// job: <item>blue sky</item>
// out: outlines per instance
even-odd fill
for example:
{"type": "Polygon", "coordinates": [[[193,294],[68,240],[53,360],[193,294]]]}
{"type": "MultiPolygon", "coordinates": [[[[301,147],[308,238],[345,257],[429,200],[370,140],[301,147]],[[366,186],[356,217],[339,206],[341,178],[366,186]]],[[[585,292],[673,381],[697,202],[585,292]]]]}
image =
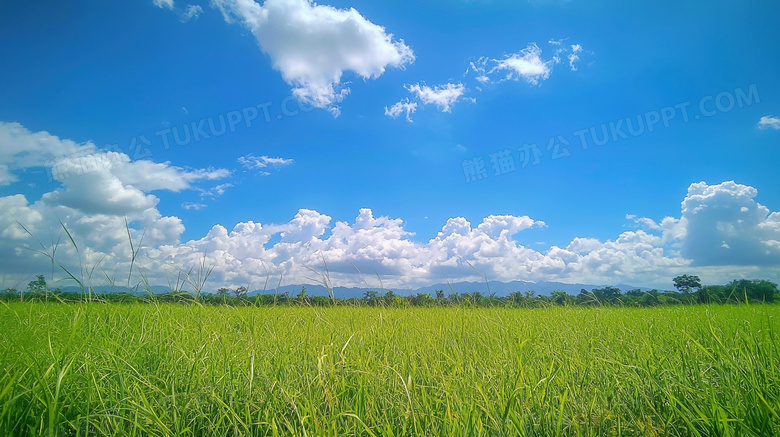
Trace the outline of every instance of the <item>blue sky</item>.
{"type": "Polygon", "coordinates": [[[403,287],[478,278],[472,266],[491,279],[634,284],[669,288],[674,275],[691,273],[712,284],[742,277],[780,280],[780,193],[776,187],[780,150],[780,32],[775,22],[780,6],[773,2],[660,3],[553,1],[332,2],[315,4],[304,0],[217,0],[211,1],[152,0],[137,2],[6,2],[0,8],[0,166],[0,254],[4,286],[19,285],[52,267],[46,257],[23,248],[41,246],[18,226],[22,224],[48,248],[62,235],[61,220],[80,244],[79,254],[63,243],[56,260],[66,266],[97,266],[101,277],[127,278],[129,255],[125,217],[141,247],[136,271],[159,283],[203,260],[214,268],[213,286],[254,284],[271,274],[289,283],[309,282],[326,259],[337,285],[375,285],[377,275],[392,286],[403,287]]]}

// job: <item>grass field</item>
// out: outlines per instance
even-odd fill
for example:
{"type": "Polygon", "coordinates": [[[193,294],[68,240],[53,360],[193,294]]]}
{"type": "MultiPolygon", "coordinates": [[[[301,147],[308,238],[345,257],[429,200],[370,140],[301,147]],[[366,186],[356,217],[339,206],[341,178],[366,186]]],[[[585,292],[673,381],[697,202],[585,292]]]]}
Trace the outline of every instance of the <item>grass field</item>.
{"type": "Polygon", "coordinates": [[[780,435],[780,355],[775,337],[780,331],[776,305],[686,306],[651,308],[551,308],[547,309],[379,308],[202,307],[198,305],[13,303],[0,305],[0,435],[384,435],[540,435],[780,435]]]}

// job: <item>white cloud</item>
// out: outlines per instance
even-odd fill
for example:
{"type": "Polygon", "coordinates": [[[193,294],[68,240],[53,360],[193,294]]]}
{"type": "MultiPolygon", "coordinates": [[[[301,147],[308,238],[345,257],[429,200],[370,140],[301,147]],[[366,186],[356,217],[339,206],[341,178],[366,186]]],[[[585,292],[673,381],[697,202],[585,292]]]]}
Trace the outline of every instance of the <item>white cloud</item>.
{"type": "MultiPolygon", "coordinates": [[[[419,238],[405,228],[403,219],[374,215],[371,209],[361,209],[353,221],[337,221],[315,210],[302,209],[289,221],[277,224],[240,222],[230,230],[217,224],[202,238],[180,241],[185,226],[177,216],[163,216],[158,209],[159,198],[150,193],[155,190],[175,191],[196,188],[193,183],[219,179],[228,174],[224,170],[182,169],[167,163],[131,162],[127,156],[116,152],[97,152],[90,156],[94,169],[75,174],[84,165],[73,159],[61,159],[62,172],[54,173],[62,186],[32,201],[20,193],[0,198],[0,261],[7,286],[51,269],[48,259],[21,248],[38,246],[16,222],[21,222],[42,242],[64,241],[59,222],[64,223],[79,245],[80,253],[65,244],[57,252],[58,260],[71,269],[78,269],[78,260],[91,267],[99,263],[108,276],[123,282],[129,271],[131,258],[125,218],[129,221],[131,238],[140,250],[134,266],[154,284],[165,284],[165,274],[198,265],[204,257],[208,266],[214,266],[211,285],[262,284],[269,274],[285,278],[286,283],[312,283],[311,268],[320,269],[326,261],[335,285],[363,285],[365,279],[356,272],[355,266],[369,278],[379,274],[387,288],[402,289],[452,280],[482,280],[473,268],[493,280],[552,280],[589,283],[671,284],[671,278],[682,273],[698,274],[708,283],[722,283],[745,275],[773,280],[780,279],[780,212],[773,212],[756,202],[757,189],[730,181],[715,185],[692,183],[682,203],[680,216],[658,220],[632,215],[625,216],[641,229],[626,231],[607,241],[582,236],[561,247],[531,248],[520,241],[536,241],[547,224],[527,216],[489,215],[474,225],[463,217],[449,218],[433,238],[419,238]],[[161,177],[148,178],[149,172],[161,177]]],[[[41,150],[84,147],[43,133],[31,133],[18,126],[12,126],[18,141],[41,150]]],[[[291,159],[249,155],[241,158],[253,169],[268,169],[291,164],[291,159]]],[[[201,193],[220,194],[231,185],[223,183],[201,193]]],[[[203,202],[183,202],[182,208],[196,210],[206,207],[203,202]]],[[[31,158],[26,165],[42,165],[31,158]]]]}
{"type": "Polygon", "coordinates": [[[158,7],[161,8],[172,10],[174,9],[174,1],[172,0],[153,0],[153,4],[158,7]]]}
{"type": "Polygon", "coordinates": [[[64,241],[60,222],[65,224],[80,246],[79,254],[68,244],[62,244],[56,253],[61,256],[61,262],[77,273],[80,259],[93,265],[100,262],[110,277],[115,269],[129,269],[129,246],[125,218],[130,225],[130,232],[135,242],[143,240],[145,246],[156,247],[165,244],[177,244],[184,227],[179,218],[162,215],[157,208],[160,199],[149,193],[157,190],[178,191],[195,188],[193,183],[205,180],[214,180],[228,176],[231,172],[221,169],[198,169],[186,170],[167,163],[154,163],[150,161],[132,161],[124,153],[97,151],[92,143],[78,144],[69,140],[64,140],[45,132],[32,133],[17,123],[0,123],[0,139],[5,159],[14,159],[14,169],[24,169],[43,166],[54,166],[50,169],[54,182],[63,186],[43,194],[39,200],[32,202],[20,194],[0,198],[0,265],[20,267],[14,274],[27,275],[44,272],[42,266],[46,264],[40,256],[29,257],[29,252],[22,249],[25,245],[39,248],[16,222],[22,223],[39,240],[45,242],[64,241]],[[57,156],[67,152],[71,155],[57,156]]]}
{"type": "Polygon", "coordinates": [[[572,71],[577,71],[577,69],[575,65],[575,62],[579,60],[579,56],[573,53],[572,53],[568,55],[569,64],[572,71]]]}
{"type": "Polygon", "coordinates": [[[541,58],[541,49],[535,44],[530,44],[529,46],[517,53],[507,56],[503,59],[494,59],[495,65],[489,73],[498,72],[506,72],[505,80],[516,80],[522,78],[531,84],[535,85],[544,80],[548,79],[550,74],[550,61],[543,61],[541,58]]]}
{"type": "Polygon", "coordinates": [[[523,79],[529,83],[535,85],[549,77],[551,72],[551,65],[557,61],[554,59],[546,61],[541,60],[541,49],[535,44],[529,44],[526,48],[516,53],[508,55],[501,59],[482,57],[475,61],[471,62],[467,74],[473,72],[477,81],[484,84],[523,79]]]}
{"type": "Polygon", "coordinates": [[[780,129],[780,118],[772,116],[762,116],[758,123],[757,127],[762,130],[771,128],[776,130],[780,129]]]}
{"type": "Polygon", "coordinates": [[[433,104],[440,110],[444,112],[451,112],[452,105],[462,96],[465,91],[465,86],[461,83],[456,84],[448,83],[448,84],[432,87],[425,85],[416,84],[412,85],[407,85],[405,88],[411,93],[416,94],[416,97],[425,104],[433,104]]]}
{"type": "MultiPolygon", "coordinates": [[[[182,11],[175,7],[174,0],[153,0],[154,5],[162,9],[167,9],[171,11],[176,11],[177,15],[179,15],[181,23],[187,22],[191,20],[196,20],[203,12],[202,6],[196,5],[187,5],[182,11]]],[[[186,108],[181,108],[186,112],[186,108]]]]}
{"type": "MultiPolygon", "coordinates": [[[[450,112],[453,105],[462,97],[466,90],[465,86],[461,83],[449,83],[432,87],[422,84],[406,85],[405,88],[418,100],[425,105],[435,105],[441,112],[450,112]]],[[[394,118],[396,118],[405,112],[407,121],[412,122],[411,116],[417,109],[418,103],[407,98],[396,103],[389,108],[385,107],[385,115],[394,118]]],[[[472,99],[473,103],[477,100],[472,99]]]]}
{"type": "Polygon", "coordinates": [[[126,154],[115,152],[96,152],[83,157],[58,159],[52,172],[53,178],[64,186],[42,196],[43,201],[52,205],[60,205],[75,209],[88,214],[108,214],[119,215],[143,211],[156,206],[158,199],[148,192],[163,190],[176,192],[193,188],[193,183],[202,180],[212,180],[224,178],[230,175],[230,171],[223,169],[203,169],[187,170],[165,163],[157,163],[147,160],[131,161],[126,154]]]}
{"type": "Polygon", "coordinates": [[[282,167],[288,166],[294,163],[293,159],[277,157],[269,157],[264,155],[259,157],[252,154],[250,154],[239,157],[237,161],[243,166],[248,169],[255,170],[259,170],[258,173],[262,175],[270,175],[270,172],[261,169],[283,168],[282,167]]]}
{"type": "Polygon", "coordinates": [[[552,57],[546,60],[542,58],[542,49],[534,43],[530,43],[524,49],[500,58],[481,57],[476,61],[471,62],[467,74],[472,73],[477,81],[484,84],[523,80],[532,85],[538,85],[549,78],[552,73],[552,67],[561,62],[561,56],[565,55],[569,62],[569,66],[572,71],[577,71],[576,63],[580,60],[581,54],[585,52],[580,44],[563,45],[565,39],[551,40],[547,43],[555,47],[552,57]]]}
{"type": "MultiPolygon", "coordinates": [[[[78,189],[85,192],[91,190],[89,184],[97,184],[93,190],[129,187],[125,194],[130,190],[141,192],[160,190],[179,191],[192,188],[192,183],[201,180],[214,180],[224,178],[230,175],[230,171],[223,169],[203,169],[187,170],[165,163],[157,163],[146,160],[131,161],[125,153],[99,150],[90,142],[80,144],[71,140],[61,139],[44,131],[33,133],[18,123],[0,122],[0,185],[7,185],[18,180],[15,172],[31,168],[46,167],[52,179],[63,183],[66,188],[84,185],[78,189]]],[[[125,195],[118,194],[116,198],[121,199],[125,195]]]]}
{"type": "Polygon", "coordinates": [[[663,228],[653,220],[649,218],[643,217],[638,217],[632,214],[627,214],[626,219],[632,220],[638,225],[647,229],[657,231],[663,228]]]}
{"type": "MultiPolygon", "coordinates": [[[[577,71],[576,64],[584,50],[580,44],[563,45],[564,39],[547,41],[556,48],[551,59],[546,60],[542,59],[542,49],[533,42],[520,51],[499,58],[482,57],[469,63],[469,67],[464,75],[472,74],[479,84],[488,84],[524,80],[530,84],[537,85],[550,77],[553,65],[561,63],[561,55],[568,53],[569,66],[572,71],[577,71]]],[[[385,115],[396,118],[405,112],[408,123],[412,121],[411,116],[418,108],[417,102],[426,105],[435,105],[441,112],[450,112],[453,105],[460,100],[467,100],[476,103],[476,98],[463,96],[467,90],[463,83],[449,83],[432,87],[421,83],[404,85],[406,89],[414,95],[414,101],[407,98],[396,103],[389,108],[385,106],[385,115]]],[[[481,86],[477,84],[476,89],[482,91],[481,86]]]]}
{"type": "Polygon", "coordinates": [[[412,113],[416,112],[418,104],[415,102],[411,102],[407,97],[407,99],[399,101],[389,108],[385,107],[384,110],[385,115],[394,118],[396,118],[405,112],[407,122],[412,122],[411,115],[412,113]]]}
{"type": "Polygon", "coordinates": [[[184,202],[182,205],[183,208],[187,210],[196,210],[196,211],[207,207],[207,205],[205,204],[194,202],[184,202]]]}
{"type": "Polygon", "coordinates": [[[567,57],[569,61],[569,66],[572,71],[577,71],[577,68],[575,64],[580,58],[578,54],[582,49],[581,45],[577,44],[571,44],[571,53],[569,53],[567,57]]]}
{"type": "Polygon", "coordinates": [[[98,150],[92,142],[79,143],[69,140],[63,140],[44,131],[33,133],[20,124],[15,122],[11,123],[0,121],[0,187],[18,181],[17,171],[33,167],[52,166],[55,159],[65,156],[87,156],[98,150]]]}
{"type": "Polygon", "coordinates": [[[203,13],[203,9],[198,5],[188,5],[182,14],[181,19],[182,22],[186,22],[191,20],[195,20],[203,13]]]}
{"type": "Polygon", "coordinates": [[[233,184],[229,183],[223,183],[225,184],[220,184],[213,187],[209,189],[201,189],[201,195],[200,193],[201,198],[207,197],[211,197],[213,198],[218,197],[223,195],[227,189],[233,187],[233,184]]]}
{"type": "Polygon", "coordinates": [[[682,204],[682,220],[684,220],[685,234],[682,240],[681,255],[691,260],[696,265],[716,266],[721,265],[743,266],[748,265],[778,265],[780,258],[780,249],[771,242],[780,239],[780,212],[770,213],[769,209],[754,200],[758,193],[755,188],[730,181],[715,185],[708,185],[703,182],[692,184],[682,204]]]}
{"type": "MultiPolygon", "coordinates": [[[[85,214],[123,215],[127,214],[138,213],[156,206],[157,198],[132,185],[123,183],[121,179],[111,172],[113,164],[110,160],[115,152],[110,152],[100,155],[96,154],[91,156],[97,163],[96,167],[87,171],[83,170],[79,161],[67,159],[58,162],[59,172],[55,174],[55,179],[63,183],[64,188],[59,188],[43,195],[42,201],[52,206],[60,205],[77,210],[85,214]]],[[[135,176],[135,172],[129,171],[129,176],[135,176]]]]}
{"type": "Polygon", "coordinates": [[[201,180],[213,180],[222,179],[230,176],[231,172],[225,169],[200,169],[188,170],[165,163],[156,163],[151,161],[144,160],[140,161],[127,162],[122,165],[113,166],[110,171],[124,183],[143,191],[168,190],[176,192],[192,188],[192,183],[201,180]]]}
{"type": "Polygon", "coordinates": [[[309,0],[267,0],[261,5],[253,0],[212,0],[228,22],[239,21],[250,30],[258,41],[261,49],[270,56],[274,68],[280,71],[284,80],[293,87],[293,94],[300,101],[317,107],[329,109],[337,116],[338,108],[335,104],[339,102],[349,93],[349,88],[342,86],[342,76],[349,70],[365,80],[381,76],[388,67],[401,68],[414,61],[413,51],[402,39],[396,40],[384,28],[368,20],[353,8],[339,9],[325,5],[319,5],[309,0]]]}
{"type": "Polygon", "coordinates": [[[42,215],[37,211],[29,209],[27,200],[25,196],[21,194],[17,194],[0,198],[0,229],[2,229],[1,237],[9,239],[18,239],[25,238],[26,234],[22,228],[17,225],[17,221],[24,224],[27,227],[37,226],[43,219],[42,215]]]}

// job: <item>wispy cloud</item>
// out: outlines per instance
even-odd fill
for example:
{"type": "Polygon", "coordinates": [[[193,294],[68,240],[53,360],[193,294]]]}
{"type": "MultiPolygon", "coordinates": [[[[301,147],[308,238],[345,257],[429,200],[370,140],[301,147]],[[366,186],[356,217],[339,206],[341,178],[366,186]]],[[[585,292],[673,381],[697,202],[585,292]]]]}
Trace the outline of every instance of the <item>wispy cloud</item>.
{"type": "Polygon", "coordinates": [[[153,0],[153,4],[158,7],[161,8],[172,10],[174,9],[174,1],[172,0],[153,0]]]}
{"type": "Polygon", "coordinates": [[[476,74],[476,80],[483,83],[498,82],[509,80],[518,80],[522,79],[531,84],[535,85],[549,78],[551,70],[551,65],[556,61],[552,60],[544,61],[541,57],[542,51],[535,43],[531,43],[525,48],[516,53],[510,54],[501,59],[484,57],[470,63],[470,70],[476,74]]]}
{"type": "Polygon", "coordinates": [[[258,156],[251,154],[250,154],[239,157],[237,161],[246,168],[252,170],[257,170],[260,175],[271,175],[268,170],[282,168],[293,164],[295,160],[281,157],[258,156]]]}
{"type": "Polygon", "coordinates": [[[535,43],[530,43],[523,49],[517,52],[506,55],[502,58],[481,57],[477,61],[471,62],[467,74],[471,73],[475,75],[475,79],[484,84],[523,80],[532,85],[538,85],[549,78],[552,73],[553,66],[562,62],[562,57],[565,56],[572,71],[577,71],[577,63],[583,53],[587,53],[580,44],[563,44],[568,38],[556,40],[551,40],[547,43],[555,48],[550,58],[545,59],[541,48],[535,43]]]}
{"type": "Polygon", "coordinates": [[[385,106],[384,111],[385,115],[394,118],[396,118],[405,112],[407,116],[405,117],[408,122],[412,122],[411,115],[412,113],[416,112],[418,104],[415,102],[411,102],[407,97],[406,99],[398,102],[393,105],[389,108],[385,106]]]}
{"type": "Polygon", "coordinates": [[[581,45],[577,44],[573,44],[571,47],[571,51],[568,55],[569,64],[572,71],[577,71],[577,67],[576,67],[575,63],[580,59],[578,53],[582,51],[581,45]]]}
{"type": "MultiPolygon", "coordinates": [[[[180,22],[187,22],[191,20],[196,20],[203,12],[202,6],[196,5],[188,5],[182,10],[175,6],[174,0],[153,0],[154,5],[162,9],[167,9],[171,11],[175,11],[179,16],[180,22]]],[[[185,112],[186,112],[186,108],[182,108],[185,112]]]]}
{"type": "Polygon", "coordinates": [[[213,187],[209,189],[202,189],[200,194],[201,198],[208,197],[215,198],[223,195],[227,189],[233,187],[234,185],[230,183],[226,183],[224,184],[220,184],[213,187]]]}
{"type": "MultiPolygon", "coordinates": [[[[405,85],[405,89],[413,95],[415,99],[424,105],[435,105],[441,112],[451,112],[452,107],[463,95],[467,91],[463,83],[449,83],[432,87],[427,85],[418,83],[419,84],[405,85]]],[[[405,112],[407,121],[412,123],[411,115],[418,109],[418,102],[405,98],[389,108],[385,107],[385,115],[396,118],[405,112]]]]}
{"type": "Polygon", "coordinates": [[[416,94],[417,98],[425,104],[433,104],[440,110],[444,112],[450,112],[453,104],[462,96],[465,91],[465,86],[461,83],[454,84],[448,83],[443,85],[431,87],[430,86],[417,84],[413,85],[407,85],[406,88],[411,93],[416,94]]]}
{"type": "Polygon", "coordinates": [[[197,19],[203,12],[202,6],[194,5],[188,5],[184,11],[181,16],[181,21],[184,22],[197,19]]]}
{"type": "Polygon", "coordinates": [[[196,210],[196,211],[207,207],[207,205],[205,204],[193,202],[186,202],[182,204],[182,208],[186,210],[196,210]]]}

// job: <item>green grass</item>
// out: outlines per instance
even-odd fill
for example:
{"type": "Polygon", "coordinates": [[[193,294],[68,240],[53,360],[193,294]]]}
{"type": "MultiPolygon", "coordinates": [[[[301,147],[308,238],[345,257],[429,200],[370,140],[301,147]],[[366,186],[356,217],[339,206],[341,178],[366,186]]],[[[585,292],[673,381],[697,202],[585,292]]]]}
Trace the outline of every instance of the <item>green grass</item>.
{"type": "Polygon", "coordinates": [[[409,435],[591,435],[780,435],[780,361],[775,334],[780,333],[777,307],[769,305],[664,307],[648,309],[612,308],[488,309],[438,308],[391,309],[339,307],[322,309],[281,307],[243,308],[184,305],[16,303],[0,306],[0,435],[340,435],[404,436],[409,435]]]}

